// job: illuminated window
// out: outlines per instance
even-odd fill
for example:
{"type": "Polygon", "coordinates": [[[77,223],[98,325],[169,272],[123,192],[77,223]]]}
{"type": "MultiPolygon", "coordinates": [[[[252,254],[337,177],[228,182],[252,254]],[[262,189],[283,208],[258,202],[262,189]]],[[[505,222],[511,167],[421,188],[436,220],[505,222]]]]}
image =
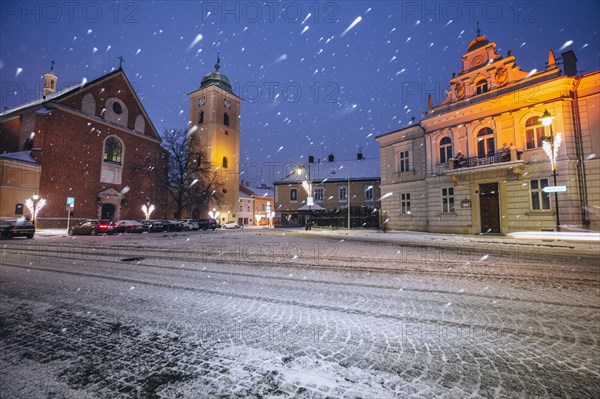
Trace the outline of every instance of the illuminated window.
{"type": "Polygon", "coordinates": [[[480,130],[477,134],[477,140],[478,156],[482,157],[495,154],[495,148],[494,133],[491,128],[485,127],[480,130]]]}
{"type": "Polygon", "coordinates": [[[122,159],[122,146],[120,142],[117,138],[113,137],[109,137],[105,142],[104,149],[104,155],[103,159],[105,162],[109,162],[121,164],[122,159]]]}
{"type": "Polygon", "coordinates": [[[452,141],[450,137],[445,137],[441,139],[439,149],[440,159],[440,163],[447,163],[452,156],[453,154],[453,150],[452,141]]]}
{"type": "Polygon", "coordinates": [[[530,117],[525,124],[526,145],[526,149],[541,148],[543,144],[544,131],[544,127],[541,123],[539,117],[530,117]]]}

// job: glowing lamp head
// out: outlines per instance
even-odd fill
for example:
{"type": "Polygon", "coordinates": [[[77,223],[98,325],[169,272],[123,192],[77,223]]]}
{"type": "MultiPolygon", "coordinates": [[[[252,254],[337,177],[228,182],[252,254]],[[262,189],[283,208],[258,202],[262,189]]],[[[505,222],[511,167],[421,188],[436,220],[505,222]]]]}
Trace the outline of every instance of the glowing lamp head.
{"type": "Polygon", "coordinates": [[[302,174],[302,168],[300,167],[298,167],[296,171],[297,174],[300,175],[302,174]]]}
{"type": "Polygon", "coordinates": [[[544,112],[544,113],[540,119],[541,122],[543,126],[547,126],[546,127],[551,125],[554,118],[548,111],[547,108],[544,112]]]}
{"type": "Polygon", "coordinates": [[[32,198],[34,201],[38,201],[40,197],[39,196],[38,194],[34,194],[32,197],[32,198]]]}

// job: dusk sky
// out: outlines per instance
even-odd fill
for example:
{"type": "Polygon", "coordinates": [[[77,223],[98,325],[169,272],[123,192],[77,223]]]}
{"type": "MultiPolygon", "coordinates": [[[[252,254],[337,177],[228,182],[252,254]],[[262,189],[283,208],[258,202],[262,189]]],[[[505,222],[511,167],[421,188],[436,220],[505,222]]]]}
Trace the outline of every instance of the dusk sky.
{"type": "MultiPolygon", "coordinates": [[[[426,107],[427,93],[434,93],[434,104],[442,99],[452,73],[461,70],[461,57],[476,34],[476,22],[480,23],[482,35],[497,43],[498,52],[504,56],[510,49],[522,71],[544,70],[549,48],[558,57],[562,51],[573,50],[577,56],[579,72],[592,71],[600,67],[599,15],[600,3],[595,1],[495,2],[397,2],[393,1],[287,2],[18,2],[6,1],[1,4],[0,53],[1,109],[36,99],[41,94],[42,76],[54,60],[60,88],[93,79],[119,66],[118,56],[125,57],[123,67],[158,130],[187,127],[189,115],[188,93],[198,88],[202,77],[213,70],[218,50],[221,58],[221,72],[229,77],[235,92],[243,98],[241,121],[242,172],[245,164],[263,165],[268,162],[303,162],[308,154],[323,159],[332,151],[338,160],[353,158],[360,147],[368,159],[380,156],[375,136],[409,125],[412,117],[420,119],[426,107]]],[[[273,180],[265,175],[261,180],[273,180]]]]}

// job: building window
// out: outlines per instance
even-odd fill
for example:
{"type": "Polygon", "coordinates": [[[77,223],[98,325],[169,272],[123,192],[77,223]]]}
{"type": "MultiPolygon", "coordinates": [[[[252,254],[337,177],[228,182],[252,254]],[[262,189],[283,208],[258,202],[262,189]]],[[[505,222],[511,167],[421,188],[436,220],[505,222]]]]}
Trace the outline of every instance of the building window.
{"type": "Polygon", "coordinates": [[[239,211],[242,212],[243,210],[243,205],[240,204],[239,207],[239,211]]]}
{"type": "Polygon", "coordinates": [[[531,203],[531,209],[538,211],[546,210],[550,210],[550,194],[542,191],[544,188],[548,186],[548,179],[535,179],[530,181],[531,203]]]}
{"type": "Polygon", "coordinates": [[[410,214],[411,212],[411,206],[410,193],[402,193],[401,196],[401,214],[410,214]]]}
{"type": "Polygon", "coordinates": [[[224,122],[223,122],[225,126],[229,126],[230,125],[229,118],[228,114],[226,113],[224,113],[224,122]]]}
{"type": "Polygon", "coordinates": [[[455,208],[454,207],[454,191],[452,187],[448,188],[442,188],[442,212],[445,213],[450,213],[454,212],[455,208]]]}
{"type": "Polygon", "coordinates": [[[340,186],[339,189],[339,198],[340,200],[344,200],[347,199],[347,187],[345,186],[340,186]]]}
{"type": "Polygon", "coordinates": [[[204,123],[204,111],[200,111],[198,120],[198,124],[200,124],[204,123]]]}
{"type": "Polygon", "coordinates": [[[540,121],[539,117],[532,117],[527,120],[525,124],[526,144],[526,149],[540,148],[543,146],[544,128],[540,121]]]}
{"type": "Polygon", "coordinates": [[[291,190],[290,188],[290,200],[293,201],[297,201],[297,190],[296,188],[292,188],[291,190]]]}
{"type": "Polygon", "coordinates": [[[223,169],[227,169],[228,167],[228,161],[227,157],[223,157],[222,161],[222,165],[223,169]]]}
{"type": "Polygon", "coordinates": [[[483,79],[482,79],[478,81],[475,86],[477,95],[485,93],[488,91],[488,84],[487,80],[483,79]]]}
{"type": "Polygon", "coordinates": [[[121,105],[121,104],[116,101],[114,101],[112,105],[113,111],[115,114],[119,115],[123,113],[123,111],[121,105]]]}
{"type": "Polygon", "coordinates": [[[315,188],[314,193],[314,199],[317,200],[323,200],[324,196],[324,189],[322,188],[315,188]]]}
{"type": "Polygon", "coordinates": [[[369,186],[365,186],[365,200],[368,201],[372,201],[373,199],[373,186],[371,185],[367,185],[369,186]]]}
{"type": "Polygon", "coordinates": [[[450,137],[445,137],[441,139],[439,147],[440,161],[440,163],[446,163],[452,158],[453,154],[453,150],[452,141],[450,137]]]}
{"type": "Polygon", "coordinates": [[[494,133],[491,128],[485,127],[480,130],[477,134],[477,140],[478,156],[482,157],[495,154],[495,148],[494,133]]]}
{"type": "Polygon", "coordinates": [[[105,162],[109,162],[121,164],[122,158],[122,146],[120,142],[117,138],[113,137],[109,137],[105,142],[104,149],[104,155],[103,159],[105,162]]]}
{"type": "Polygon", "coordinates": [[[24,208],[22,203],[17,203],[15,207],[15,215],[23,215],[23,212],[24,208]]]}
{"type": "Polygon", "coordinates": [[[410,162],[409,155],[409,151],[403,151],[399,153],[399,165],[398,169],[399,173],[408,172],[409,170],[410,162]]]}

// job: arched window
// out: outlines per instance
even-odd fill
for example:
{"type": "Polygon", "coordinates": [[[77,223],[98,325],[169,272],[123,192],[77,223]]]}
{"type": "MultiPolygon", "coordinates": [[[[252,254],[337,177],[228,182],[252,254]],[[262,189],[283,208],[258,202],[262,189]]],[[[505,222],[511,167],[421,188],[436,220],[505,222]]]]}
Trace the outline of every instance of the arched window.
{"type": "Polygon", "coordinates": [[[122,146],[119,140],[115,137],[110,137],[105,141],[104,148],[104,155],[103,159],[105,162],[109,162],[121,164],[122,160],[122,146]]]}
{"type": "Polygon", "coordinates": [[[224,122],[223,122],[225,126],[229,126],[230,125],[229,121],[229,117],[227,113],[224,113],[224,122]]]}
{"type": "Polygon", "coordinates": [[[200,111],[198,119],[198,124],[200,124],[204,123],[204,111],[200,111]]]}
{"type": "Polygon", "coordinates": [[[229,168],[228,167],[228,161],[227,157],[223,157],[222,162],[222,167],[225,169],[229,168]]]}
{"type": "Polygon", "coordinates": [[[482,94],[488,91],[488,83],[486,79],[482,79],[478,81],[477,82],[475,86],[477,95],[482,94]]]}
{"type": "Polygon", "coordinates": [[[446,137],[442,138],[439,145],[440,163],[446,163],[453,155],[452,141],[450,137],[446,137]]]}
{"type": "Polygon", "coordinates": [[[478,156],[481,157],[492,155],[495,153],[494,133],[492,129],[488,127],[483,127],[485,128],[480,129],[477,135],[477,140],[478,156]]]}
{"type": "Polygon", "coordinates": [[[96,102],[94,97],[91,93],[87,93],[83,98],[82,100],[82,104],[81,108],[83,112],[93,115],[95,115],[96,111],[96,102]]]}
{"type": "Polygon", "coordinates": [[[528,118],[525,124],[526,146],[527,149],[540,148],[543,144],[543,138],[545,134],[544,126],[543,126],[538,116],[528,118]]]}

